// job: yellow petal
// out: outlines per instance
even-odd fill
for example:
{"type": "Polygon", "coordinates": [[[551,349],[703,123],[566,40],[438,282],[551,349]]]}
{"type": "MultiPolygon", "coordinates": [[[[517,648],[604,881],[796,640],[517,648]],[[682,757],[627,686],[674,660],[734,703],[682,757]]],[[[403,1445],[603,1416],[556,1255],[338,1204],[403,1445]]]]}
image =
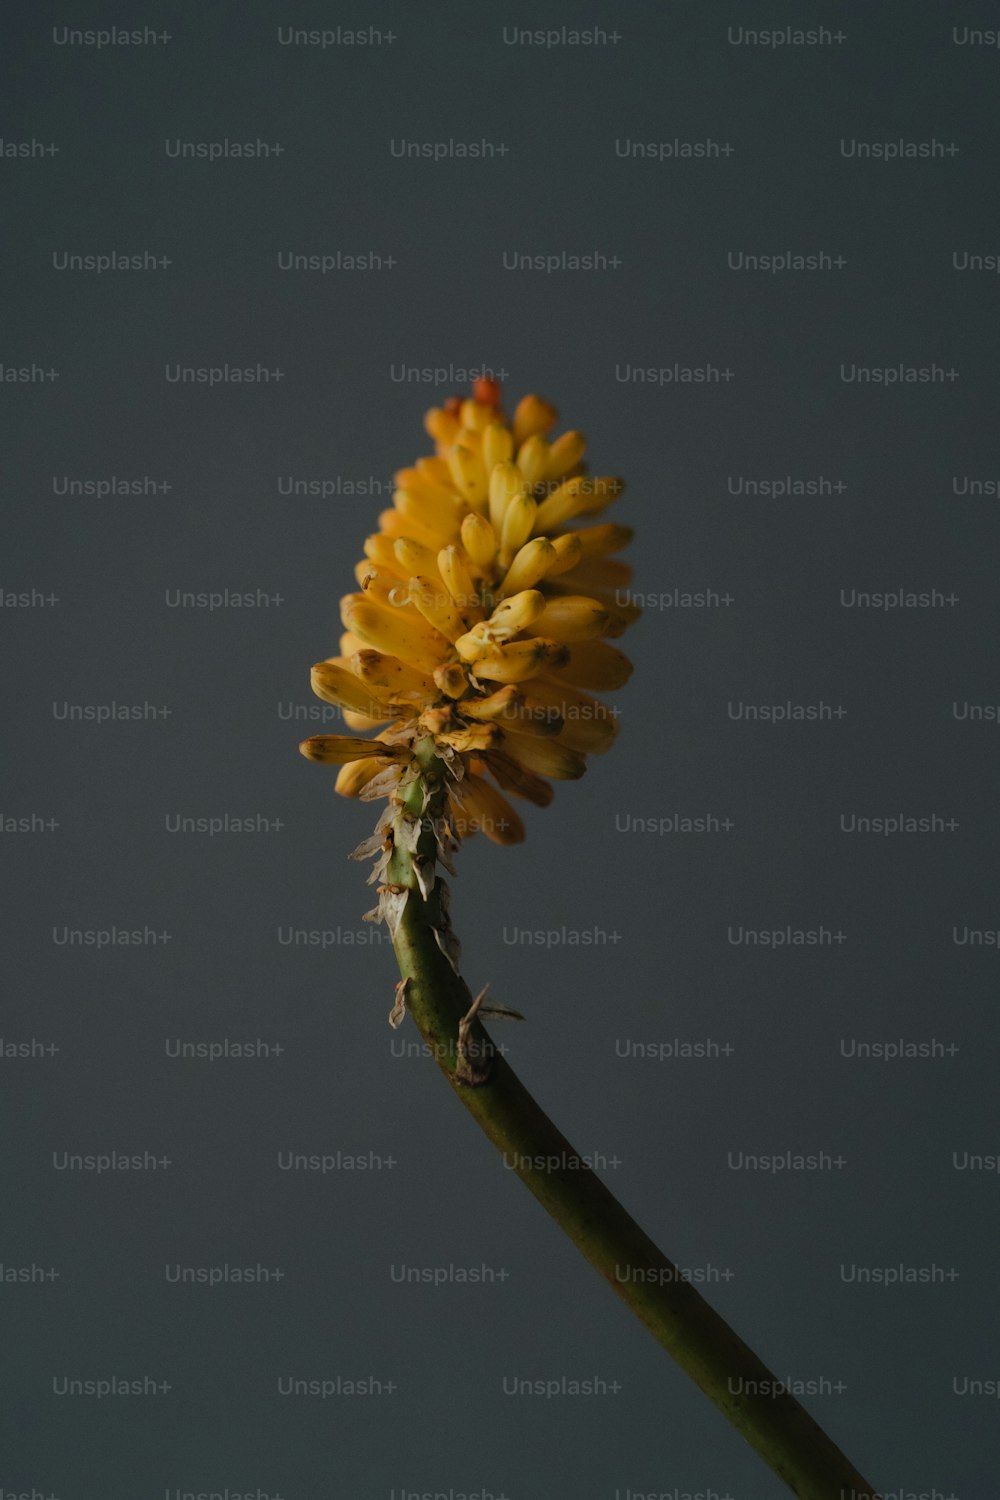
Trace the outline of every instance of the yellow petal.
{"type": "Polygon", "coordinates": [[[551,450],[548,444],[541,435],[535,434],[526,439],[517,452],[517,465],[528,485],[533,486],[541,482],[545,477],[549,466],[551,450]]]}
{"type": "Polygon", "coordinates": [[[485,513],[487,497],[487,474],[480,454],[467,447],[456,443],[447,450],[447,456],[453,480],[460,494],[473,510],[479,513],[485,513]]]}
{"type": "MultiPolygon", "coordinates": [[[[495,608],[488,621],[488,626],[491,633],[502,631],[512,636],[525,630],[541,617],[548,606],[545,598],[538,590],[524,590],[507,598],[495,608]]],[[[544,635],[549,632],[539,630],[535,634],[544,635]]]]}
{"type": "Polygon", "coordinates": [[[482,441],[482,457],[488,475],[497,464],[510,462],[513,456],[514,446],[513,436],[509,428],[497,422],[494,422],[484,430],[482,441]]]}
{"type": "Polygon", "coordinates": [[[480,433],[496,420],[496,408],[470,398],[463,402],[460,409],[460,419],[463,427],[468,430],[480,433]]]}
{"type": "Polygon", "coordinates": [[[383,533],[377,533],[365,538],[364,549],[365,557],[377,568],[403,581],[408,576],[406,571],[396,558],[393,539],[383,533]]]}
{"type": "Polygon", "coordinates": [[[544,719],[555,713],[559,724],[559,739],[573,750],[579,750],[585,753],[603,754],[613,743],[618,732],[618,722],[607,704],[563,682],[554,682],[541,678],[532,678],[520,685],[523,706],[519,716],[537,715],[544,719]]]}
{"type": "Polygon", "coordinates": [[[455,493],[450,468],[446,458],[439,456],[417,458],[415,467],[418,473],[424,481],[443,488],[450,493],[455,493]]]}
{"type": "Polygon", "coordinates": [[[345,612],[345,623],[351,632],[361,638],[366,644],[408,663],[423,671],[432,672],[448,653],[448,641],[421,620],[419,625],[404,617],[403,611],[387,611],[375,604],[366,602],[349,604],[345,612]]]}
{"type": "Polygon", "coordinates": [[[435,441],[441,450],[454,442],[460,427],[458,416],[441,408],[433,408],[425,414],[424,423],[426,431],[435,441]]]}
{"type": "Polygon", "coordinates": [[[515,555],[528,540],[534,527],[538,506],[537,502],[529,496],[522,494],[515,497],[506,508],[501,529],[501,564],[505,567],[509,565],[515,555]]]}
{"type": "Polygon", "coordinates": [[[522,701],[520,690],[514,684],[508,684],[486,696],[469,698],[461,704],[461,713],[478,721],[493,722],[515,714],[522,701]]]}
{"type": "Polygon", "coordinates": [[[492,644],[482,624],[458,638],[454,643],[455,647],[463,661],[472,663],[492,649],[492,644]]]}
{"type": "Polygon", "coordinates": [[[568,533],[553,539],[553,546],[555,550],[556,556],[547,576],[556,577],[577,566],[581,559],[582,550],[576,533],[568,533]]]}
{"type": "Polygon", "coordinates": [[[567,480],[548,496],[539,506],[536,528],[540,533],[546,534],[579,516],[598,512],[614,501],[624,491],[621,479],[607,476],[591,477],[580,475],[567,480]]]}
{"type": "Polygon", "coordinates": [[[559,595],[549,598],[534,624],[539,634],[570,643],[591,640],[603,634],[608,623],[608,613],[599,602],[589,597],[577,595],[559,595]]]}
{"type": "Polygon", "coordinates": [[[551,541],[543,536],[526,543],[517,553],[496,593],[500,597],[532,588],[545,577],[557,559],[557,549],[551,541]]]}
{"type": "Polygon", "coordinates": [[[547,468],[544,477],[548,481],[558,480],[576,467],[582,458],[586,448],[586,439],[580,431],[567,431],[551,444],[547,468]]]}
{"type": "Polygon", "coordinates": [[[380,532],[393,541],[401,537],[411,537],[416,541],[437,551],[445,538],[421,523],[412,516],[406,516],[394,507],[390,507],[379,513],[380,532]]]}
{"type": "Polygon", "coordinates": [[[334,784],[336,793],[346,797],[356,798],[372,778],[387,767],[385,757],[365,757],[345,764],[341,767],[334,784]]]}
{"type": "Polygon", "coordinates": [[[453,641],[466,632],[466,624],[452,599],[451,594],[439,578],[433,579],[423,576],[415,576],[409,580],[409,598],[426,621],[448,639],[453,641]]]}
{"type": "Polygon", "coordinates": [[[580,529],[574,533],[585,557],[604,557],[620,550],[631,542],[634,534],[633,529],[627,526],[610,523],[604,523],[580,529]]]}
{"type": "MultiPolygon", "coordinates": [[[[542,706],[536,702],[530,704],[518,686],[516,690],[518,694],[517,701],[509,711],[497,715],[495,721],[503,728],[519,734],[547,737],[560,735],[564,725],[564,721],[556,709],[542,706]]],[[[468,712],[468,706],[463,704],[463,711],[468,712]]]]}
{"type": "Polygon", "coordinates": [[[555,407],[535,395],[526,395],[518,404],[515,410],[512,424],[515,446],[519,448],[529,436],[549,432],[558,419],[558,413],[555,407]]]}
{"type": "Polygon", "coordinates": [[[554,791],[549,781],[531,771],[503,751],[491,750],[482,757],[485,767],[505,791],[510,791],[540,807],[547,807],[553,799],[554,791]]]}
{"type": "MultiPolygon", "coordinates": [[[[588,595],[603,607],[608,617],[607,623],[601,633],[607,638],[617,638],[642,615],[642,608],[620,589],[613,592],[607,590],[588,588],[588,595]]],[[[550,578],[549,589],[556,594],[572,594],[577,586],[574,576],[550,578]]]]}
{"type": "Polygon", "coordinates": [[[618,735],[618,721],[613,718],[604,719],[594,718],[572,717],[564,720],[558,737],[560,742],[583,754],[602,754],[609,750],[618,735]]]}
{"type": "Polygon", "coordinates": [[[437,560],[439,573],[464,621],[466,628],[483,618],[483,612],[464,551],[455,545],[451,545],[439,551],[437,560]]]}
{"type": "Polygon", "coordinates": [[[404,536],[396,539],[394,546],[395,555],[399,564],[407,570],[407,579],[419,574],[428,574],[440,580],[438,569],[437,558],[440,545],[436,547],[428,546],[408,536],[404,536]]]}
{"type": "Polygon", "coordinates": [[[406,521],[423,529],[447,542],[458,536],[464,509],[460,501],[443,492],[401,488],[395,491],[393,499],[396,508],[406,521]]]}
{"type": "Polygon", "coordinates": [[[544,675],[552,675],[558,681],[563,681],[577,687],[600,691],[612,691],[625,685],[632,673],[632,664],[622,652],[600,640],[593,640],[568,646],[568,659],[554,668],[545,668],[544,675]]]}
{"type": "Polygon", "coordinates": [[[434,678],[395,657],[369,647],[361,647],[351,657],[351,667],[357,677],[388,700],[404,698],[419,702],[433,700],[437,695],[434,678]]]}
{"type": "Polygon", "coordinates": [[[583,557],[578,564],[566,572],[562,580],[563,584],[575,584],[581,588],[613,591],[625,588],[631,580],[633,571],[627,562],[614,558],[591,558],[583,557]]]}
{"type": "Polygon", "coordinates": [[[590,719],[604,723],[616,724],[615,714],[605,703],[589,694],[562,681],[557,682],[550,679],[539,678],[527,680],[520,685],[518,691],[526,707],[541,707],[554,709],[567,723],[575,720],[590,719]]]}
{"type": "Polygon", "coordinates": [[[475,659],[472,671],[476,677],[487,681],[518,682],[565,664],[568,660],[569,648],[551,640],[535,638],[492,648],[475,659]]]}
{"type": "Polygon", "coordinates": [[[497,536],[501,536],[504,519],[508,506],[518,496],[526,493],[524,476],[518,466],[511,462],[496,464],[490,472],[489,483],[489,519],[497,536]]]}
{"type": "Polygon", "coordinates": [[[487,575],[491,572],[497,551],[497,536],[488,520],[478,515],[469,515],[463,521],[461,531],[462,543],[474,566],[483,574],[487,575]]]}
{"type": "Polygon", "coordinates": [[[504,796],[483,778],[474,774],[468,774],[456,786],[452,799],[458,803],[457,831],[464,837],[466,832],[461,826],[463,814],[469,825],[468,832],[481,831],[496,844],[507,845],[522,842],[525,835],[523,822],[504,796]]]}
{"type": "Polygon", "coordinates": [[[366,600],[372,602],[391,612],[402,611],[404,618],[414,620],[418,617],[409,599],[408,584],[398,578],[375,571],[368,571],[361,596],[366,600]]]}
{"type": "Polygon", "coordinates": [[[514,733],[504,728],[504,750],[516,761],[528,770],[544,777],[561,780],[574,780],[583,775],[586,768],[584,757],[578,752],[554,739],[514,733]]]}
{"type": "Polygon", "coordinates": [[[341,765],[370,756],[395,757],[397,753],[393,748],[378,740],[336,736],[322,735],[308,738],[300,744],[299,749],[305,757],[320,763],[341,765]]]}
{"type": "Polygon", "coordinates": [[[323,700],[354,712],[367,715],[383,723],[390,715],[384,701],[374,693],[370,685],[364,683],[341,662],[329,660],[315,663],[311,669],[311,683],[314,693],[323,700]]]}
{"type": "Polygon", "coordinates": [[[369,714],[358,712],[346,708],[341,712],[346,727],[361,733],[370,733],[387,725],[392,717],[391,711],[387,710],[374,717],[369,714]]]}

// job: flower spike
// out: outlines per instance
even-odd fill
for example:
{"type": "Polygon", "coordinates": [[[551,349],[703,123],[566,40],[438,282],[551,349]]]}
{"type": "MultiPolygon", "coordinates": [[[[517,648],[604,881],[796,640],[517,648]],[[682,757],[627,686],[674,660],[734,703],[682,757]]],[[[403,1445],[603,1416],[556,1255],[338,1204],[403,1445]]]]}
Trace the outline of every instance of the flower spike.
{"type": "MultiPolygon", "coordinates": [[[[308,758],[342,767],[335,786],[342,795],[391,798],[382,826],[396,840],[415,837],[399,820],[409,792],[432,762],[446,771],[441,820],[462,839],[480,831],[501,845],[523,839],[525,827],[500,790],[543,806],[552,798],[549,782],[583,775],[586,754],[607,751],[618,729],[613,713],[586,692],[620,688],[631,670],[626,658],[606,641],[618,637],[638,612],[615,604],[609,591],[628,573],[610,557],[632,538],[629,528],[611,523],[579,524],[603,510],[621,491],[620,479],[586,475],[584,435],[574,429],[552,439],[558,413],[534,394],[522,398],[510,419],[502,412],[500,384],[486,377],[475,382],[471,398],[453,398],[426,414],[424,424],[438,451],[397,472],[393,506],[383,512],[355,572],[362,589],[343,599],[341,652],[312,668],[313,691],[342,709],[346,726],[390,723],[373,737],[316,736],[301,747],[308,758]]],[[[408,807],[406,819],[420,818],[425,808],[408,807]]]]}

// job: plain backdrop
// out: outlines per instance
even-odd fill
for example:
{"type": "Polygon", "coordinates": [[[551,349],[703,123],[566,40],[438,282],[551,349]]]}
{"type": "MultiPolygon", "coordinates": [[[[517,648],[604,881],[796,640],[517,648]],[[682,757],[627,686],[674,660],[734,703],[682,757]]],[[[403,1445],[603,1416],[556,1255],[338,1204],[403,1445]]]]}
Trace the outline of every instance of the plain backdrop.
{"type": "Polygon", "coordinates": [[[3,1492],[126,1500],[205,1491],[276,1498],[622,1500],[649,1493],[777,1500],[782,1488],[584,1263],[479,1135],[425,1057],[397,1054],[417,1033],[387,1027],[396,970],[390,946],[363,923],[365,870],[344,858],[377,814],[332,796],[332,773],[302,761],[311,663],[337,651],[338,602],[398,469],[429,449],[421,418],[472,367],[503,373],[507,404],[538,390],[588,435],[594,470],[628,479],[615,517],[636,528],[634,589],[651,604],[624,644],[635,662],[615,750],[528,819],[522,847],[466,846],[452,896],[468,981],[528,1014],[496,1035],[547,1109],[652,1234],[780,1376],[817,1384],[805,1403],[883,1492],[987,1500],[997,1465],[995,1382],[997,1174],[956,1163],[996,1153],[997,945],[955,942],[967,929],[996,934],[997,736],[996,705],[997,277],[953,258],[996,255],[997,49],[954,36],[996,23],[992,6],[730,6],[382,4],[10,6],[3,21],[4,367],[59,374],[0,383],[5,418],[3,940],[3,1492]],[[280,369],[268,384],[174,384],[176,366],[280,369]],[[170,1390],[104,1399],[58,1395],[63,1380],[146,1379],[170,1390]],[[141,45],[58,42],[62,29],[119,25],[170,34],[141,45]],[[377,28],[368,44],[283,45],[278,28],[377,28]],[[171,263],[143,271],[59,270],[63,255],[146,255],[171,263]],[[281,271],[279,255],[379,256],[380,270],[281,271]],[[144,1171],[60,1170],[64,1152],[169,1159],[144,1171]],[[382,1394],[284,1397],[282,1380],[369,1380],[382,1394]],[[731,942],[737,931],[828,931],[830,942],[776,949],[731,942]],[[598,1380],[594,1396],[509,1396],[512,1380],[598,1380]],[[281,1271],[249,1284],[176,1284],[176,1267],[281,1271]],[[940,818],[932,833],[844,833],[851,818],[940,818]],[[287,1153],[365,1156],[369,1170],[281,1170],[287,1153]],[[732,270],[740,255],[840,258],[815,270],[732,270]],[[189,158],[178,143],[280,144],[272,156],[189,158]],[[822,26],[842,39],[764,46],[741,31],[822,26]],[[266,1043],[257,1057],[176,1058],[180,1043],[266,1043]],[[825,1156],[818,1170],[749,1171],[732,1164],[782,1153],[825,1156]],[[926,383],[845,381],[844,368],[942,370],[926,383]],[[852,143],[939,143],[944,155],[859,157],[852,143]],[[515,256],[593,257],[596,270],[509,270],[515,256]],[[742,706],[827,705],[823,718],[750,721],[742,706]],[[178,593],[249,592],[251,607],[175,607],[178,593]],[[64,933],[153,932],[139,945],[69,946],[64,933]],[[856,608],[854,591],[929,594],[929,603],[856,608]],[[177,820],[228,817],[257,831],[172,833],[177,820]],[[922,1045],[932,1056],[857,1057],[868,1043],[922,1045]],[[682,385],[674,366],[732,373],[682,385]],[[601,27],[604,39],[573,44],[562,28],[601,27]],[[140,493],[72,492],[114,478],[140,493]],[[555,27],[556,44],[514,37],[555,27]],[[328,493],[281,493],[296,479],[328,493]]]}

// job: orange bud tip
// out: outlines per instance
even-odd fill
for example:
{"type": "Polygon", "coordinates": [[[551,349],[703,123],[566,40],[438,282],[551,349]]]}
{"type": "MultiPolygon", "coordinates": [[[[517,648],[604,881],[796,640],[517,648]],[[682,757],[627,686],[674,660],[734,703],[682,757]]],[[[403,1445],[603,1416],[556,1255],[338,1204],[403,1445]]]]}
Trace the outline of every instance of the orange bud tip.
{"type": "Polygon", "coordinates": [[[473,383],[473,398],[480,404],[499,407],[501,399],[501,383],[495,379],[487,377],[479,377],[473,383]]]}

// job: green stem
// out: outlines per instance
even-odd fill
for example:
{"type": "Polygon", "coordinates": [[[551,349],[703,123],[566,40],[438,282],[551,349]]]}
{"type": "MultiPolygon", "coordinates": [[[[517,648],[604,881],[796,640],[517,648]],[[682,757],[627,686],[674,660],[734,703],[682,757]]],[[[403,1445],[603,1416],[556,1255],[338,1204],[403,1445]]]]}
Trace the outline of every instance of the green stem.
{"type": "Polygon", "coordinates": [[[773,1470],[801,1500],[877,1500],[876,1492],[805,1410],[648,1237],[596,1175],[582,1161],[498,1052],[477,1017],[467,1028],[464,1046],[459,1046],[459,1025],[473,1004],[470,991],[437,944],[433,929],[441,924],[437,886],[426,902],[420,894],[408,854],[396,849],[389,878],[409,891],[394,937],[395,952],[406,987],[406,1006],[452,1088],[514,1171],[592,1265],[773,1470]]]}

